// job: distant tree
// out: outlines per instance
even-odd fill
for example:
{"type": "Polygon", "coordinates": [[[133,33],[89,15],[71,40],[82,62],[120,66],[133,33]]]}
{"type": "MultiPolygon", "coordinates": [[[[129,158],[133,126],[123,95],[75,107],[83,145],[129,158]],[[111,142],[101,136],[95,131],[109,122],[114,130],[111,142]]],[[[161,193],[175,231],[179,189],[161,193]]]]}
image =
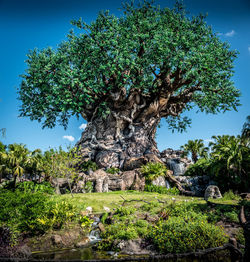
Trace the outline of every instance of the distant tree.
{"type": "Polygon", "coordinates": [[[1,155],[2,160],[3,158],[5,170],[13,175],[14,183],[14,189],[16,186],[17,177],[21,177],[24,173],[26,165],[27,165],[28,161],[29,150],[27,149],[25,145],[21,144],[10,144],[7,149],[6,152],[2,152],[1,155]]]}
{"type": "Polygon", "coordinates": [[[250,139],[250,114],[249,117],[248,115],[245,123],[244,123],[241,134],[242,138],[250,139]]]}
{"type": "Polygon", "coordinates": [[[6,128],[0,128],[0,134],[4,137],[6,133],[6,128]]]}
{"type": "Polygon", "coordinates": [[[237,55],[236,50],[230,50],[229,44],[221,41],[218,37],[206,23],[204,15],[192,16],[186,16],[183,7],[178,1],[173,9],[167,8],[162,9],[152,5],[148,0],[136,6],[132,2],[124,4],[123,13],[118,17],[110,15],[108,11],[99,13],[98,17],[91,24],[87,24],[80,19],[72,22],[82,33],[77,35],[72,31],[68,34],[68,40],[61,43],[57,49],[47,48],[40,51],[36,49],[28,54],[27,67],[26,73],[22,75],[23,80],[19,90],[19,97],[22,102],[21,109],[21,115],[42,122],[42,126],[52,128],[58,123],[66,128],[71,115],[82,116],[88,123],[78,144],[81,148],[81,153],[84,158],[95,161],[102,167],[123,167],[128,159],[142,157],[148,153],[157,155],[159,151],[154,139],[157,126],[162,118],[166,118],[170,127],[182,131],[190,124],[190,119],[181,115],[186,111],[193,109],[208,113],[216,113],[234,109],[239,105],[239,92],[230,79],[233,74],[233,62],[237,55]]]}
{"type": "Polygon", "coordinates": [[[205,146],[202,139],[198,139],[194,140],[188,140],[188,143],[180,147],[184,151],[184,155],[188,155],[190,152],[193,162],[196,163],[199,157],[206,157],[208,152],[208,148],[206,147],[205,146]]]}

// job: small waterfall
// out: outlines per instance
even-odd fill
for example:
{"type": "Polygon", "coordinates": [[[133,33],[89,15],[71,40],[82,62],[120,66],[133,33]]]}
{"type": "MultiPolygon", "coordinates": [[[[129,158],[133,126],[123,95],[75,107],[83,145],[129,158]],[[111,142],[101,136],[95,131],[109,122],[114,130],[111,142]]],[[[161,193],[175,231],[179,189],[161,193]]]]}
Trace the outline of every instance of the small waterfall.
{"type": "Polygon", "coordinates": [[[166,179],[165,181],[167,190],[168,189],[172,188],[171,187],[168,181],[166,179]]]}
{"type": "Polygon", "coordinates": [[[99,230],[98,225],[100,221],[101,220],[97,217],[93,218],[95,219],[95,223],[94,221],[91,227],[91,230],[88,236],[88,237],[90,241],[90,243],[95,243],[101,240],[100,235],[100,228],[99,230]]]}
{"type": "Polygon", "coordinates": [[[171,170],[173,171],[173,175],[176,176],[183,175],[185,171],[186,170],[185,165],[184,163],[177,160],[175,160],[171,159],[167,161],[167,163],[170,169],[171,170]]]}

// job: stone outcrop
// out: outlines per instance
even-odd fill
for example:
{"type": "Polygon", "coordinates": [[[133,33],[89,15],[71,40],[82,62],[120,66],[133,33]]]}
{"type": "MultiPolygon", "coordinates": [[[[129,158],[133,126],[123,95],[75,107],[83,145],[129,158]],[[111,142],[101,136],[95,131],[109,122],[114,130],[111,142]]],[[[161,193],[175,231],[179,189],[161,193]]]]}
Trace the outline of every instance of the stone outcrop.
{"type": "Polygon", "coordinates": [[[222,198],[222,196],[218,187],[219,186],[211,185],[207,187],[205,191],[204,198],[207,202],[209,198],[217,199],[218,198],[222,198]]]}
{"type": "MultiPolygon", "coordinates": [[[[110,174],[106,172],[102,169],[92,172],[88,172],[88,174],[81,173],[80,179],[73,183],[72,188],[72,193],[85,193],[85,186],[88,181],[92,182],[94,192],[105,192],[121,190],[136,190],[143,191],[145,186],[145,178],[141,173],[139,168],[132,170],[128,171],[120,172],[116,174],[110,174]]],[[[59,184],[54,184],[60,187],[60,185],[65,186],[61,183],[59,184]]],[[[60,188],[59,192],[63,193],[61,192],[64,191],[60,188]]]]}
{"type": "Polygon", "coordinates": [[[175,176],[179,176],[184,174],[189,165],[192,164],[192,161],[186,157],[183,156],[183,151],[181,150],[174,150],[170,148],[168,148],[160,153],[161,157],[161,160],[166,164],[169,169],[173,171],[173,175],[175,176]]]}

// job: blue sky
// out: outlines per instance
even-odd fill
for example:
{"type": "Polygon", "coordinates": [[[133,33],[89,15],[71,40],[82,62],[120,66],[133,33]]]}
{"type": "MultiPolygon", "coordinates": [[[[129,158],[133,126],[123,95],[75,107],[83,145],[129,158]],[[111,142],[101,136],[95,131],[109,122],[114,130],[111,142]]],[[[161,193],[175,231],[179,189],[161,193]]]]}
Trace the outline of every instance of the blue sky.
{"type": "MultiPolygon", "coordinates": [[[[70,142],[73,146],[83,131],[78,127],[87,123],[80,119],[72,118],[66,131],[60,126],[53,129],[42,129],[41,124],[31,121],[27,118],[19,118],[19,107],[21,102],[17,100],[17,88],[21,81],[20,75],[24,72],[26,66],[25,61],[28,50],[36,48],[44,48],[48,46],[56,47],[65,37],[71,27],[70,20],[81,17],[87,22],[95,21],[98,11],[108,9],[114,14],[119,15],[119,9],[124,1],[116,0],[94,0],[90,1],[80,0],[0,0],[0,102],[0,128],[5,127],[7,130],[5,138],[0,138],[3,143],[8,144],[16,142],[26,144],[30,150],[38,148],[44,150],[61,146],[66,147],[70,142]]],[[[242,106],[238,108],[238,112],[231,111],[224,114],[208,115],[201,113],[190,112],[189,116],[192,118],[192,127],[183,133],[172,133],[168,128],[166,122],[162,120],[162,126],[157,132],[157,142],[160,150],[170,147],[177,149],[190,139],[200,138],[208,141],[212,135],[220,135],[225,134],[238,135],[246,118],[250,113],[250,38],[250,0],[212,0],[208,1],[194,0],[184,0],[187,9],[193,16],[202,13],[208,13],[207,23],[212,26],[214,31],[220,33],[220,38],[230,43],[232,49],[237,49],[240,53],[235,62],[235,74],[233,78],[236,87],[240,89],[242,94],[241,101],[242,106]]],[[[158,0],[154,2],[162,7],[173,6],[174,0],[158,0]]]]}

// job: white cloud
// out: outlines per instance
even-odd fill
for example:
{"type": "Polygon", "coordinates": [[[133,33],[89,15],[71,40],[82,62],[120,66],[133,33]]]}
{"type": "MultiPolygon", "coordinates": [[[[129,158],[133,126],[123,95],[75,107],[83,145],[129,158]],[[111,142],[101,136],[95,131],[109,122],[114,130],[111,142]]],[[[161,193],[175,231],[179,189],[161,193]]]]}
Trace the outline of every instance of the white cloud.
{"type": "Polygon", "coordinates": [[[84,130],[86,127],[88,125],[84,123],[80,125],[79,128],[79,129],[84,130]]]}
{"type": "Polygon", "coordinates": [[[67,139],[68,141],[72,142],[76,139],[74,137],[69,135],[65,135],[64,137],[63,135],[63,139],[67,139]]]}
{"type": "Polygon", "coordinates": [[[234,36],[236,32],[233,30],[230,32],[225,33],[225,36],[229,37],[233,37],[234,36]]]}
{"type": "Polygon", "coordinates": [[[213,140],[211,139],[204,139],[205,144],[206,143],[213,142],[213,140]]]}
{"type": "Polygon", "coordinates": [[[250,54],[250,46],[248,46],[248,50],[250,54]]]}

